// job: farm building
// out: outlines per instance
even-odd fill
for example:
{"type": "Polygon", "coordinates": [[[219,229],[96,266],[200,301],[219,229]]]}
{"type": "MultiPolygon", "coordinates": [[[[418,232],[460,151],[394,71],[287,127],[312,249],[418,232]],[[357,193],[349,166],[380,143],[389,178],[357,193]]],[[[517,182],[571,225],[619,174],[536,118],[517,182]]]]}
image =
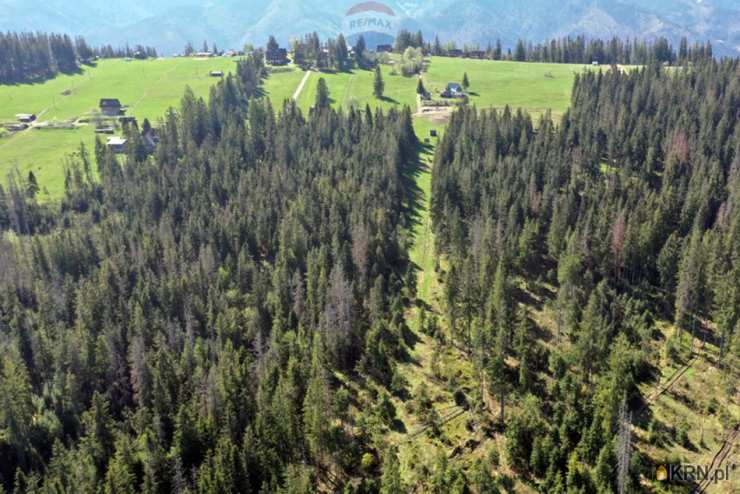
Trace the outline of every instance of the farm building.
{"type": "Polygon", "coordinates": [[[450,57],[462,57],[464,54],[463,50],[459,49],[450,49],[449,51],[448,49],[447,55],[450,57]]]}
{"type": "Polygon", "coordinates": [[[210,71],[209,75],[212,77],[222,77],[224,76],[224,72],[219,70],[212,70],[214,71],[210,71]]]}
{"type": "Polygon", "coordinates": [[[465,96],[462,86],[460,84],[451,82],[447,85],[446,89],[440,94],[444,98],[460,98],[465,96]]]}
{"type": "Polygon", "coordinates": [[[14,124],[8,124],[4,125],[5,129],[11,132],[19,132],[28,129],[28,124],[24,123],[12,123],[14,124]]]}
{"type": "Polygon", "coordinates": [[[101,113],[107,116],[121,116],[124,112],[123,107],[118,99],[108,98],[104,98],[100,100],[99,106],[101,113]]]}
{"type": "Polygon", "coordinates": [[[35,114],[18,114],[17,113],[16,118],[19,122],[26,123],[30,123],[36,120],[36,118],[37,118],[35,114]]]}
{"type": "Polygon", "coordinates": [[[389,53],[393,52],[393,46],[389,44],[382,44],[377,46],[376,51],[379,53],[389,53]]]}
{"type": "Polygon", "coordinates": [[[107,145],[113,152],[117,154],[121,154],[125,152],[125,147],[127,140],[123,138],[117,137],[110,137],[107,141],[107,145]]]}

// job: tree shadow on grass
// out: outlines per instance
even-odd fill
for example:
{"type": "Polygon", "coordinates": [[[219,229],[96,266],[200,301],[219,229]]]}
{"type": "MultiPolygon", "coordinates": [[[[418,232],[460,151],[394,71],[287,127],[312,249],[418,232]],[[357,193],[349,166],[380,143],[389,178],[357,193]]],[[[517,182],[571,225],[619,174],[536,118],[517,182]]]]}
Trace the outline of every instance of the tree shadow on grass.
{"type": "Polygon", "coordinates": [[[378,99],[386,103],[392,104],[394,105],[398,105],[400,104],[399,101],[391,97],[387,96],[382,96],[379,98],[378,99]]]}

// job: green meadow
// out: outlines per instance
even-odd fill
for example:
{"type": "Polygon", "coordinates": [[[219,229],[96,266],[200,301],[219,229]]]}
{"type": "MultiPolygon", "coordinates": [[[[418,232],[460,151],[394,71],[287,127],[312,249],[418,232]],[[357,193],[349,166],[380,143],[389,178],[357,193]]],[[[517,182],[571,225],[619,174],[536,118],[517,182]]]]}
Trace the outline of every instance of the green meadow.
{"type": "MultiPolygon", "coordinates": [[[[59,122],[74,120],[95,110],[101,97],[116,98],[129,107],[127,114],[142,120],[146,117],[155,122],[167,109],[178,105],[186,86],[190,86],[196,95],[207,97],[209,89],[216,79],[208,75],[211,70],[234,71],[235,59],[219,58],[205,59],[183,58],[171,58],[145,61],[103,60],[94,67],[87,67],[79,74],[61,76],[39,84],[0,86],[0,121],[13,121],[17,113],[36,113],[40,121],[59,122]]],[[[25,177],[32,170],[36,176],[42,189],[40,199],[45,200],[59,198],[63,193],[63,170],[66,159],[83,143],[90,148],[94,146],[95,136],[91,125],[71,130],[47,130],[31,129],[14,135],[0,138],[0,177],[4,178],[15,168],[25,177]]]]}
{"type": "Polygon", "coordinates": [[[0,139],[0,175],[4,181],[7,176],[17,170],[23,178],[28,176],[29,171],[33,171],[40,186],[39,199],[43,201],[60,198],[64,193],[64,168],[71,155],[76,154],[83,143],[91,155],[94,151],[95,141],[95,133],[90,129],[35,130],[25,131],[10,138],[0,139]]]}
{"type": "MultiPolygon", "coordinates": [[[[78,74],[60,77],[38,84],[0,86],[0,121],[12,121],[17,113],[36,113],[42,122],[61,122],[74,120],[95,110],[100,98],[116,98],[129,107],[127,114],[155,122],[171,107],[177,107],[186,86],[190,86],[196,95],[206,97],[215,79],[208,74],[211,70],[232,71],[236,60],[224,58],[200,59],[186,57],[143,61],[103,60],[95,67],[88,67],[78,74]]],[[[567,109],[575,74],[585,69],[579,65],[502,62],[436,57],[432,57],[423,78],[427,89],[438,95],[448,82],[460,82],[466,72],[470,81],[470,102],[479,107],[505,107],[523,108],[537,117],[549,108],[557,118],[567,109]]],[[[63,195],[63,170],[65,161],[83,143],[90,148],[94,145],[95,137],[92,127],[84,126],[75,130],[30,130],[11,136],[0,134],[0,180],[15,168],[24,176],[33,170],[42,188],[41,200],[53,200],[63,195]]],[[[416,112],[417,78],[394,75],[392,65],[382,65],[385,87],[384,98],[379,100],[373,94],[374,71],[357,69],[346,72],[311,73],[297,101],[302,110],[308,111],[314,103],[319,79],[325,78],[335,107],[363,107],[401,108],[407,104],[416,112]]],[[[289,67],[272,72],[265,82],[264,91],[277,109],[296,92],[305,73],[298,68],[289,67]]]]}
{"type": "MultiPolygon", "coordinates": [[[[536,117],[550,109],[555,117],[561,116],[569,106],[571,91],[576,75],[586,70],[592,70],[591,66],[562,64],[528,63],[437,57],[430,57],[427,71],[423,75],[424,85],[436,98],[449,82],[461,82],[464,74],[468,73],[470,103],[481,108],[502,108],[506,106],[527,110],[536,117]]],[[[298,100],[300,107],[305,111],[312,106],[315,98],[318,79],[322,77],[326,80],[334,105],[343,107],[372,105],[387,108],[408,105],[415,109],[417,78],[392,75],[392,67],[386,64],[382,67],[385,86],[385,99],[379,100],[373,96],[373,72],[362,70],[347,72],[312,74],[298,100]]]]}
{"type": "Polygon", "coordinates": [[[305,72],[295,67],[291,66],[269,74],[268,78],[264,82],[264,92],[266,97],[270,98],[273,106],[277,109],[281,108],[285,100],[291,99],[294,93],[304,76],[305,72]]]}
{"type": "Polygon", "coordinates": [[[6,86],[0,86],[0,120],[13,120],[16,113],[34,113],[41,115],[40,120],[64,120],[78,117],[97,108],[99,99],[104,97],[117,98],[125,105],[129,106],[128,114],[141,118],[157,119],[169,107],[177,104],[186,85],[190,86],[196,94],[206,96],[215,78],[208,76],[211,70],[232,71],[235,66],[235,59],[219,58],[204,59],[186,58],[169,58],[143,61],[103,60],[94,67],[86,67],[80,74],[60,76],[44,83],[6,86]]]}
{"type": "Polygon", "coordinates": [[[374,71],[355,69],[351,71],[341,72],[312,73],[306,85],[298,98],[298,103],[301,109],[307,111],[314,103],[319,79],[324,78],[335,106],[344,108],[355,107],[364,109],[366,105],[388,109],[392,107],[400,108],[406,105],[416,107],[416,90],[417,78],[398,75],[392,75],[392,67],[384,64],[381,68],[385,85],[384,98],[380,100],[373,95],[374,71]]]}
{"type": "Polygon", "coordinates": [[[506,106],[525,109],[537,116],[549,109],[556,116],[561,116],[569,106],[571,93],[576,74],[584,71],[587,67],[580,65],[532,63],[461,59],[433,57],[424,78],[425,88],[436,96],[451,82],[461,83],[466,72],[470,83],[469,93],[470,103],[480,108],[487,107],[502,108],[506,106]]]}

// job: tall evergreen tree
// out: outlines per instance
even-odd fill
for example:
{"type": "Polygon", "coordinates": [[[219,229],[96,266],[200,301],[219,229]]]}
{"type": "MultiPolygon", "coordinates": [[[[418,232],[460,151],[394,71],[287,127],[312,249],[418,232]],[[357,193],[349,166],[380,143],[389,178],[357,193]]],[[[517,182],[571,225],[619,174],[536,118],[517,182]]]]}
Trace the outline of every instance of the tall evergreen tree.
{"type": "Polygon", "coordinates": [[[323,77],[318,80],[316,98],[314,108],[320,111],[330,108],[331,102],[328,86],[325,79],[323,77]]]}
{"type": "Polygon", "coordinates": [[[376,65],[374,72],[374,77],[373,90],[374,94],[377,99],[382,99],[384,94],[385,86],[385,82],[384,82],[380,65],[376,65]]]}

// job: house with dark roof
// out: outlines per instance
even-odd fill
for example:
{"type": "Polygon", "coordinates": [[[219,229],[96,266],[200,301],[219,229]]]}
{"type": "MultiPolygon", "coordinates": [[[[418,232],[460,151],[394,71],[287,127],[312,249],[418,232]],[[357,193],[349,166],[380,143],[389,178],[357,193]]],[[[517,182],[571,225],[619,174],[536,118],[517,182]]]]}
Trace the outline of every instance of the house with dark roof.
{"type": "Polygon", "coordinates": [[[35,114],[18,114],[17,113],[16,118],[19,122],[28,124],[34,122],[37,118],[35,114]]]}
{"type": "Polygon", "coordinates": [[[100,100],[99,107],[102,114],[108,116],[119,116],[124,113],[123,106],[118,99],[110,98],[104,98],[100,100]]]}
{"type": "Polygon", "coordinates": [[[441,93],[441,97],[446,98],[461,98],[465,97],[464,91],[461,85],[457,83],[450,82],[447,85],[446,89],[441,93]]]}
{"type": "Polygon", "coordinates": [[[393,52],[393,46],[389,44],[381,44],[377,46],[376,51],[378,53],[389,53],[393,52]]]}

